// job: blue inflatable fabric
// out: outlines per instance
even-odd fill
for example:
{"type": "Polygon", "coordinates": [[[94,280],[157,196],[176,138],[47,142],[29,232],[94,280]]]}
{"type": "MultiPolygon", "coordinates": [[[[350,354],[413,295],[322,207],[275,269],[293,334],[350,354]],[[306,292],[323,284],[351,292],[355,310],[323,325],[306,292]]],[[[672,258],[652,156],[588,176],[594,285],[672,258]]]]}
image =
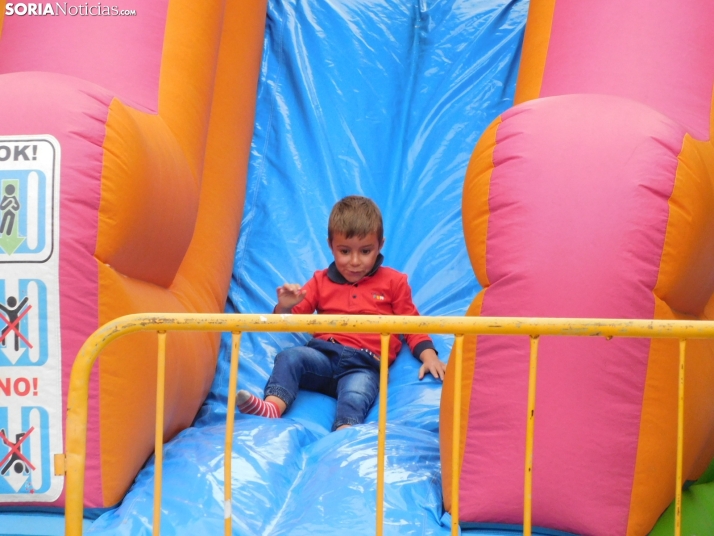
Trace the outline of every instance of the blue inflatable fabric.
{"type": "MultiPolygon", "coordinates": [[[[464,244],[460,217],[462,185],[468,160],[481,133],[512,102],[528,3],[524,0],[270,0],[245,209],[226,312],[269,313],[275,304],[275,288],[286,282],[302,283],[332,261],[327,242],[327,219],[332,205],[345,195],[358,194],[372,197],[382,209],[385,223],[385,264],[408,273],[415,303],[424,315],[462,315],[479,289],[464,244]]],[[[237,415],[232,461],[233,534],[374,534],[378,407],[373,407],[365,424],[330,434],[336,401],[317,393],[303,392],[282,420],[237,415]]],[[[418,381],[418,361],[404,348],[389,374],[385,510],[385,534],[449,534],[449,520],[442,507],[438,434],[441,383],[431,377],[418,381]]],[[[193,427],[182,432],[165,447],[161,534],[217,534],[223,527],[223,452],[228,379],[229,337],[224,337],[213,388],[193,427]]],[[[100,517],[93,525],[90,533],[135,535],[151,533],[154,467],[151,459],[120,506],[100,517]]],[[[307,341],[305,334],[243,334],[238,385],[261,396],[277,351],[307,341]]],[[[447,360],[453,337],[434,337],[441,359],[447,360]]]]}

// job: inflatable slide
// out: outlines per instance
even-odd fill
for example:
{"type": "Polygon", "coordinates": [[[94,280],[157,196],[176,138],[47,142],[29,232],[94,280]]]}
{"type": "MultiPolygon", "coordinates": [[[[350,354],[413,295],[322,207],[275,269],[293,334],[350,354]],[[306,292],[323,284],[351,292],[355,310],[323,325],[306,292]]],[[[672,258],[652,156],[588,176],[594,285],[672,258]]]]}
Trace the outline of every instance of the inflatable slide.
{"type": "MultiPolygon", "coordinates": [[[[708,319],[714,278],[711,116],[714,12],[704,1],[677,7],[668,2],[545,0],[257,0],[244,1],[122,0],[122,4],[6,3],[0,45],[0,294],[4,345],[0,349],[0,471],[0,526],[19,534],[49,533],[49,512],[62,510],[63,478],[53,476],[55,455],[61,453],[68,372],[79,346],[98,326],[123,314],[143,311],[268,313],[273,309],[278,284],[304,281],[331,262],[326,225],[333,202],[348,194],[365,194],[379,203],[385,217],[385,264],[408,273],[416,306],[426,315],[506,315],[708,319]]],[[[539,534],[647,534],[673,498],[676,344],[644,341],[546,341],[542,345],[535,452],[534,519],[539,534]]],[[[282,420],[237,415],[232,456],[233,532],[240,535],[374,534],[378,408],[363,425],[330,434],[335,400],[304,391],[282,420]]],[[[90,434],[85,499],[88,534],[151,535],[154,475],[152,451],[156,343],[152,335],[133,335],[102,353],[90,387],[90,434]]],[[[161,532],[168,534],[214,534],[223,532],[224,443],[230,338],[195,334],[169,335],[161,532]]],[[[467,340],[460,481],[462,531],[488,535],[518,533],[521,521],[527,342],[520,338],[467,340]]],[[[450,531],[449,463],[452,384],[417,378],[418,361],[405,350],[389,371],[384,534],[448,535],[450,531]]],[[[711,346],[690,345],[686,471],[695,480],[712,458],[711,346]]],[[[277,351],[306,341],[305,334],[243,334],[239,386],[261,394],[277,351]]],[[[689,506],[712,498],[708,473],[688,491],[689,506]]],[[[434,337],[441,359],[448,360],[452,337],[434,337]]],[[[694,520],[690,535],[707,526],[706,510],[694,520]]],[[[670,511],[654,532],[671,529],[670,511]]]]}

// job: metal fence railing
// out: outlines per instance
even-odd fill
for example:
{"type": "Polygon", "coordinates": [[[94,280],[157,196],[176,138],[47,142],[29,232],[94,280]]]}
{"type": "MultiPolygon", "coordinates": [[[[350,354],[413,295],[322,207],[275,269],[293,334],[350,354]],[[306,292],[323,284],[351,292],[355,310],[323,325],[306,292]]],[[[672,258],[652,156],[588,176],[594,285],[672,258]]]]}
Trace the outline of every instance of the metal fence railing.
{"type": "MultiPolygon", "coordinates": [[[[566,319],[495,317],[425,317],[322,315],[137,314],[119,318],[101,327],[84,343],[73,365],[68,395],[66,452],[55,457],[56,473],[66,475],[66,535],[79,536],[82,532],[89,383],[92,366],[103,349],[112,341],[126,334],[143,331],[158,332],[158,357],[155,447],[155,483],[153,527],[154,534],[160,534],[164,411],[164,387],[167,332],[172,331],[216,331],[232,333],[231,358],[225,444],[224,491],[225,508],[224,525],[226,535],[231,535],[231,457],[235,412],[231,410],[235,405],[241,332],[341,332],[381,334],[380,395],[379,400],[376,535],[381,536],[383,531],[384,467],[386,426],[387,378],[389,335],[425,333],[455,335],[453,361],[448,373],[454,375],[454,408],[460,408],[463,341],[465,335],[520,335],[530,337],[530,358],[524,487],[524,536],[532,534],[532,462],[538,344],[540,336],[588,336],[605,337],[670,338],[679,339],[679,371],[675,535],[680,536],[683,447],[684,372],[687,339],[714,339],[714,321],[613,320],[609,319],[566,319]]],[[[459,478],[460,410],[453,412],[452,462],[452,536],[459,533],[459,478]]]]}

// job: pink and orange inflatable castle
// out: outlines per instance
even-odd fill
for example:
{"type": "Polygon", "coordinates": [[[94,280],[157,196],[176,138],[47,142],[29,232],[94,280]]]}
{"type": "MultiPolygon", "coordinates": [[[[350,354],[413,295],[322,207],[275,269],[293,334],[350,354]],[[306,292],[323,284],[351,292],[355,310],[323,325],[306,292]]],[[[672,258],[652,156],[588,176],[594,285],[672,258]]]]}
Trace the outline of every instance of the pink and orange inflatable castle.
{"type": "MultiPolygon", "coordinates": [[[[116,13],[60,14],[52,3],[0,3],[0,235],[0,324],[4,343],[0,349],[0,435],[16,471],[0,476],[0,505],[63,506],[63,478],[54,475],[54,455],[62,452],[68,376],[78,348],[97,327],[121,315],[139,312],[223,312],[241,214],[265,19],[265,1],[140,0],[116,13]]],[[[465,235],[474,270],[483,287],[467,314],[493,316],[690,319],[714,318],[714,122],[712,104],[714,77],[714,4],[708,0],[677,2],[662,0],[532,0],[517,91],[517,105],[494,121],[475,148],[462,197],[465,235]]],[[[541,342],[534,462],[534,524],[580,534],[646,534],[673,497],[676,441],[677,341],[545,338],[541,342]]],[[[463,406],[453,408],[451,374],[444,385],[441,423],[445,504],[450,509],[451,413],[462,412],[459,490],[462,522],[519,524],[522,518],[528,343],[524,337],[479,337],[466,340],[463,406]]],[[[85,507],[100,508],[117,504],[152,451],[156,344],[152,335],[133,335],[110,346],[92,377],[85,507]]],[[[167,439],[191,423],[212,382],[218,343],[215,335],[178,333],[169,337],[165,429],[167,439]]],[[[714,457],[714,345],[692,340],[688,349],[685,474],[694,479],[714,457]]]]}
{"type": "MultiPolygon", "coordinates": [[[[69,372],[79,347],[96,328],[121,315],[139,312],[223,312],[241,216],[265,20],[265,2],[142,0],[113,15],[57,13],[2,3],[4,16],[0,46],[0,192],[7,197],[7,236],[0,240],[0,302],[14,312],[8,322],[16,328],[0,354],[7,405],[0,413],[0,429],[21,458],[34,461],[32,475],[0,480],[0,503],[63,506],[63,478],[54,476],[53,456],[63,451],[63,427],[69,372]],[[14,333],[26,342],[12,347],[14,333]]],[[[156,341],[138,334],[114,344],[103,354],[92,378],[85,506],[91,508],[117,504],[152,451],[155,405],[156,341]]],[[[167,439],[190,424],[211,386],[219,338],[212,334],[177,334],[169,338],[165,434],[167,439]]]]}
{"type": "MultiPolygon", "coordinates": [[[[714,85],[714,4],[710,2],[533,0],[530,6],[515,106],[496,119],[478,142],[468,169],[462,202],[465,236],[473,268],[483,288],[471,306],[468,315],[556,317],[670,319],[714,319],[714,162],[712,92],[714,85]]],[[[672,340],[545,338],[540,343],[533,464],[533,523],[537,526],[588,535],[645,535],[674,497],[675,480],[678,344],[672,340]]],[[[480,337],[466,341],[460,455],[460,486],[461,522],[521,524],[522,518],[528,363],[528,338],[480,337]]],[[[694,340],[688,344],[684,477],[691,479],[702,473],[714,455],[714,344],[694,340]]],[[[453,385],[448,375],[442,400],[442,462],[446,508],[450,509],[450,452],[453,385]]]]}

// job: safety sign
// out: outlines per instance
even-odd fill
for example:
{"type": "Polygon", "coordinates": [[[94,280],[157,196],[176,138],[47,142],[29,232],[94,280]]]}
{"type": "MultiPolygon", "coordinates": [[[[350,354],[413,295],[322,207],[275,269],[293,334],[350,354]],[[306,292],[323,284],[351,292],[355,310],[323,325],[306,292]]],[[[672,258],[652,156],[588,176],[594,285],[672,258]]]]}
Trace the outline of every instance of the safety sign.
{"type": "Polygon", "coordinates": [[[54,476],[54,454],[62,452],[62,416],[61,351],[59,304],[59,183],[60,145],[53,136],[28,136],[0,137],[0,502],[51,502],[58,498],[62,490],[63,478],[54,476]]]}

